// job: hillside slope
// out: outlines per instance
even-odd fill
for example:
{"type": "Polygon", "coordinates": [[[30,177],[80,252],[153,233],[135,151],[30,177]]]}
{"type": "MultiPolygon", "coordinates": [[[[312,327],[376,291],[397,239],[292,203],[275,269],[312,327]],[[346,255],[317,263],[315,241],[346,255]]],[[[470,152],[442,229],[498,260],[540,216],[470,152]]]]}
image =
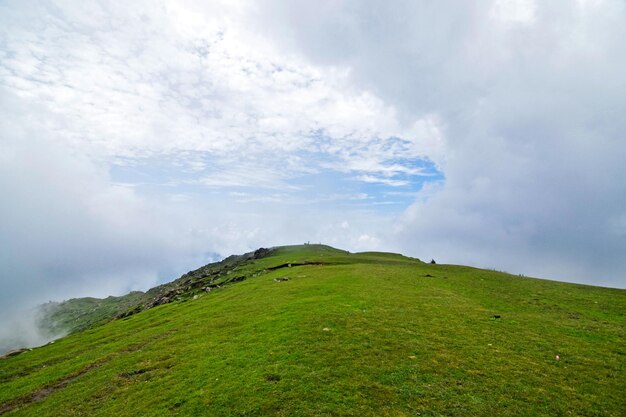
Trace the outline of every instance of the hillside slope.
{"type": "MultiPolygon", "coordinates": [[[[241,255],[233,255],[221,261],[209,264],[184,274],[179,278],[171,282],[160,285],[145,292],[137,291],[118,297],[111,296],[103,299],[89,297],[71,299],[59,303],[51,302],[39,306],[37,324],[43,334],[69,334],[103,324],[116,318],[123,318],[147,310],[156,306],[177,301],[184,301],[200,293],[210,291],[228,284],[241,281],[255,274],[255,260],[268,256],[273,253],[272,249],[261,248],[255,251],[241,255]]],[[[330,253],[338,250],[327,246],[317,245],[318,250],[323,250],[330,253]]],[[[256,273],[261,272],[257,266],[256,273]]]]}
{"type": "Polygon", "coordinates": [[[461,266],[432,265],[394,254],[372,253],[353,254],[317,245],[278,248],[266,256],[238,263],[229,275],[243,278],[210,291],[191,288],[185,297],[76,333],[52,344],[0,361],[0,414],[15,416],[83,416],[192,415],[225,416],[279,415],[284,416],[391,416],[546,415],[622,416],[625,409],[626,375],[625,355],[626,291],[538,280],[461,266]]]}

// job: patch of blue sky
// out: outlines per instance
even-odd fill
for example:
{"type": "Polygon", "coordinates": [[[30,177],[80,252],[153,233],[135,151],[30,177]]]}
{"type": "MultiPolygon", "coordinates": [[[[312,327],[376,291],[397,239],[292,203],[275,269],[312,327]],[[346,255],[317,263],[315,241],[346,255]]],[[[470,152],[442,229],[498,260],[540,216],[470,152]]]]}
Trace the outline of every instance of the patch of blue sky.
{"type": "Polygon", "coordinates": [[[442,180],[442,173],[432,161],[428,158],[414,158],[396,158],[390,159],[386,161],[386,165],[391,166],[401,166],[410,169],[420,170],[423,175],[428,176],[439,176],[442,180]]]}
{"type": "MultiPolygon", "coordinates": [[[[192,155],[164,155],[140,158],[120,159],[111,167],[111,178],[115,182],[135,187],[138,192],[150,194],[183,194],[195,199],[208,199],[219,198],[236,204],[289,205],[306,205],[310,207],[343,208],[361,208],[382,212],[393,212],[403,210],[417,199],[419,192],[426,183],[444,180],[444,176],[430,160],[417,158],[397,158],[384,164],[390,171],[382,172],[348,171],[338,170],[337,160],[327,154],[313,152],[309,154],[302,153],[297,156],[303,162],[301,167],[285,166],[285,172],[272,183],[246,183],[246,177],[241,181],[229,181],[227,167],[213,155],[198,153],[192,155]],[[207,185],[206,178],[222,178],[213,184],[207,185]]],[[[275,159],[266,161],[268,167],[280,171],[281,162],[275,159]]],[[[252,169],[262,171],[265,167],[258,161],[252,169]]],[[[232,175],[242,175],[240,170],[232,175]]],[[[250,172],[250,177],[254,177],[256,172],[250,172]]]]}
{"type": "Polygon", "coordinates": [[[368,176],[352,172],[346,173],[334,171],[325,171],[320,173],[303,176],[292,181],[301,189],[300,193],[308,193],[311,197],[311,203],[367,208],[377,211],[401,211],[414,202],[425,183],[432,181],[443,181],[443,175],[438,172],[428,176],[423,175],[397,174],[389,181],[383,177],[382,182],[377,178],[372,179],[368,176]]]}

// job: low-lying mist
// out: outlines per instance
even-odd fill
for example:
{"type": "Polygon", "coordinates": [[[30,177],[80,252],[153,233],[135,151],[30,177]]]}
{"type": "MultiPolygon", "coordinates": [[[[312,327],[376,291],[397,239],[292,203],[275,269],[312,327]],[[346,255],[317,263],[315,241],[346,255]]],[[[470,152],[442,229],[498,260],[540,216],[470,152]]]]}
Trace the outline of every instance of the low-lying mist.
{"type": "Polygon", "coordinates": [[[44,324],[43,318],[46,313],[45,305],[38,306],[15,312],[3,318],[0,324],[0,355],[5,353],[14,349],[37,347],[64,336],[68,332],[62,332],[57,329],[47,328],[44,324]]]}

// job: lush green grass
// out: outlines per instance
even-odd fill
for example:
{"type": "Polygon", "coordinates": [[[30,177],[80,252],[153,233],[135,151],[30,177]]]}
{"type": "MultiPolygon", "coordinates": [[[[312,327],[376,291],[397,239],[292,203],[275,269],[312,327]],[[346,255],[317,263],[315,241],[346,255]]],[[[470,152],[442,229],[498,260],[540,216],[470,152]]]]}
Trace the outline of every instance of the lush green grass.
{"type": "Polygon", "coordinates": [[[282,248],[269,257],[231,265],[232,275],[245,274],[247,279],[186,301],[167,304],[63,338],[55,343],[0,362],[0,401],[11,416],[174,415],[247,416],[257,415],[306,416],[424,416],[473,415],[496,416],[623,416],[626,409],[626,367],[625,363],[626,291],[537,280],[460,266],[431,265],[398,255],[377,253],[351,254],[316,245],[282,248]],[[275,269],[270,267],[306,262],[323,263],[275,269]],[[274,282],[277,277],[289,277],[288,281],[274,282]]]}
{"type": "Polygon", "coordinates": [[[145,292],[135,291],[120,297],[111,296],[103,299],[89,297],[72,299],[61,302],[50,302],[39,306],[37,323],[42,334],[56,335],[72,333],[103,324],[114,319],[138,313],[164,303],[187,300],[200,293],[204,293],[203,288],[210,287],[219,287],[266,272],[265,267],[282,263],[295,262],[345,262],[344,258],[347,253],[325,245],[304,245],[260,250],[242,255],[233,255],[222,261],[206,265],[196,270],[190,271],[174,281],[156,287],[145,292]],[[273,258],[271,264],[256,261],[270,254],[273,258]]]}

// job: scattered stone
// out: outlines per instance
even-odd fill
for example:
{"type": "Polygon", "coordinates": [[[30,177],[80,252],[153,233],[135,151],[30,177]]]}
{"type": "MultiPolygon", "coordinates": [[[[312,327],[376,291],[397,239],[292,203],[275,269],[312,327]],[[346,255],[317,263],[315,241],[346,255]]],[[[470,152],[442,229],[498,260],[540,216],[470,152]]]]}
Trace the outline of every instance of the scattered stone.
{"type": "Polygon", "coordinates": [[[270,383],[275,383],[281,380],[281,378],[279,375],[275,374],[268,374],[265,376],[265,380],[270,383]]]}
{"type": "Polygon", "coordinates": [[[205,292],[210,293],[212,290],[212,288],[210,287],[205,287],[204,290],[205,292]]]}
{"type": "Polygon", "coordinates": [[[500,319],[501,317],[501,315],[494,315],[493,318],[496,319],[500,319]]]}
{"type": "Polygon", "coordinates": [[[193,296],[193,300],[197,300],[199,298],[199,294],[198,296],[197,294],[193,296]]]}
{"type": "MultiPolygon", "coordinates": [[[[148,306],[150,308],[163,304],[169,303],[172,301],[169,296],[156,296],[148,306]]],[[[174,297],[174,294],[172,294],[172,297],[174,297]]]]}
{"type": "Polygon", "coordinates": [[[279,278],[274,278],[273,281],[278,282],[290,281],[288,277],[277,277],[279,278]]]}
{"type": "Polygon", "coordinates": [[[33,349],[25,348],[18,348],[20,349],[15,349],[8,352],[3,355],[0,356],[0,359],[3,359],[19,355],[26,352],[30,351],[33,349]]]}
{"type": "Polygon", "coordinates": [[[330,331],[330,329],[326,327],[321,330],[325,331],[330,331]]]}
{"type": "Polygon", "coordinates": [[[130,378],[134,376],[143,374],[144,373],[148,371],[145,369],[134,369],[127,372],[120,373],[119,376],[126,379],[130,378]]]}
{"type": "Polygon", "coordinates": [[[253,255],[253,259],[259,259],[264,257],[272,253],[272,250],[270,249],[264,248],[260,248],[256,250],[253,255]]]}

